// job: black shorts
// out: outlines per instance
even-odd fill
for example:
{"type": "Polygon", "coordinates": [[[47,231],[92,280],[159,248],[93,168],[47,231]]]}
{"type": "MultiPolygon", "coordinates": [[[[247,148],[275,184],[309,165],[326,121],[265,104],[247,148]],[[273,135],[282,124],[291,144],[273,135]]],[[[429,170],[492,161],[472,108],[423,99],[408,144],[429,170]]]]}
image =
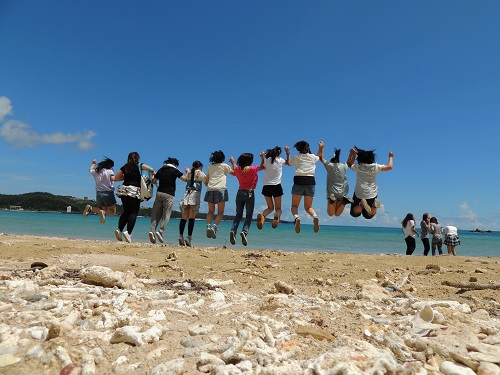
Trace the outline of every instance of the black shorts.
{"type": "Polygon", "coordinates": [[[262,189],[262,195],[266,196],[267,197],[279,197],[283,195],[283,191],[281,183],[277,185],[264,185],[262,189]]]}

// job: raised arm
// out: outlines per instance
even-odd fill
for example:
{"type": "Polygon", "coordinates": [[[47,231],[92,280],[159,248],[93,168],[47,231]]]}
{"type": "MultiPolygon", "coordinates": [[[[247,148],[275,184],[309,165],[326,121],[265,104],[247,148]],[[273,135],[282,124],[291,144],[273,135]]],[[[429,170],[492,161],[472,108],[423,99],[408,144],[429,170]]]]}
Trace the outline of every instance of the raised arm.
{"type": "Polygon", "coordinates": [[[92,163],[89,169],[89,172],[92,172],[95,168],[97,162],[95,158],[94,160],[93,158],[92,163]]]}
{"type": "Polygon", "coordinates": [[[347,160],[347,164],[350,168],[353,165],[357,154],[356,150],[354,147],[350,149],[350,152],[347,160]]]}
{"type": "Polygon", "coordinates": [[[264,163],[265,159],[265,157],[266,153],[263,151],[259,154],[261,158],[261,163],[260,163],[258,171],[262,171],[261,170],[265,169],[264,163]]]}
{"type": "Polygon", "coordinates": [[[389,152],[389,159],[388,164],[382,167],[381,171],[388,171],[392,170],[393,166],[393,157],[394,155],[391,150],[391,152],[389,152]]]}
{"type": "Polygon", "coordinates": [[[290,148],[289,146],[285,146],[286,159],[285,164],[290,166],[291,165],[290,162],[290,148]]]}
{"type": "Polygon", "coordinates": [[[325,142],[321,141],[317,144],[319,145],[318,150],[317,156],[318,156],[321,162],[324,162],[324,143],[325,142]]]}

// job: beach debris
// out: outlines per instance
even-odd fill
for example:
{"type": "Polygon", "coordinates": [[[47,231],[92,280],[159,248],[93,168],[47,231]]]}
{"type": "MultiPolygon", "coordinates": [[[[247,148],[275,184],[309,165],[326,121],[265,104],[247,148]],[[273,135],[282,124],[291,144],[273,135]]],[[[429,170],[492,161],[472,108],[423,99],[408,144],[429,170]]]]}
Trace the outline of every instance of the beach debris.
{"type": "Polygon", "coordinates": [[[461,289],[470,290],[475,290],[492,289],[496,290],[500,289],[500,283],[498,282],[485,283],[467,282],[458,282],[446,280],[442,282],[442,285],[449,286],[461,289]]]}
{"type": "Polygon", "coordinates": [[[291,294],[295,294],[293,287],[284,282],[280,280],[279,280],[275,282],[274,285],[275,288],[278,293],[291,294]]]}
{"type": "Polygon", "coordinates": [[[80,271],[80,276],[83,282],[94,285],[100,285],[106,287],[113,287],[126,288],[129,284],[126,280],[125,274],[121,272],[117,271],[113,271],[111,268],[102,266],[92,266],[85,268],[80,271]]]}
{"type": "Polygon", "coordinates": [[[309,335],[317,339],[321,340],[325,339],[331,341],[335,340],[335,337],[329,333],[320,328],[312,326],[306,326],[298,325],[296,332],[300,335],[303,336],[309,336],[309,335]]]}

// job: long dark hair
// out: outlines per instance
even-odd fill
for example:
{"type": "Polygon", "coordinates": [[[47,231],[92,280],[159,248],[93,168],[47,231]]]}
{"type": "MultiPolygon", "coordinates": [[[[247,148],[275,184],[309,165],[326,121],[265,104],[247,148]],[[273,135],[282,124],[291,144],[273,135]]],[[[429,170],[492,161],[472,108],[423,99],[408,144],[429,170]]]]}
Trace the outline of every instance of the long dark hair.
{"type": "Polygon", "coordinates": [[[128,156],[127,162],[124,169],[126,173],[130,173],[134,168],[137,168],[140,160],[140,155],[136,152],[130,152],[128,156]]]}
{"type": "Polygon", "coordinates": [[[310,147],[307,141],[302,140],[296,143],[295,142],[294,148],[296,148],[298,152],[303,154],[310,153],[311,153],[310,147]]]}
{"type": "Polygon", "coordinates": [[[112,169],[114,166],[114,161],[111,159],[105,156],[104,155],[104,159],[102,161],[97,164],[96,172],[98,173],[103,169],[112,169]]]}
{"type": "Polygon", "coordinates": [[[266,158],[271,158],[271,164],[273,164],[274,163],[276,158],[281,154],[282,150],[282,148],[278,146],[277,146],[272,149],[267,149],[266,152],[266,158]]]}
{"type": "Polygon", "coordinates": [[[407,224],[410,220],[414,220],[414,217],[412,213],[408,213],[405,218],[402,222],[403,229],[404,228],[405,228],[407,224]]]}
{"type": "Polygon", "coordinates": [[[358,164],[371,164],[375,163],[376,158],[376,154],[373,152],[376,150],[364,150],[354,146],[356,150],[357,154],[357,160],[358,164]]]}
{"type": "Polygon", "coordinates": [[[435,224],[439,224],[437,218],[435,217],[431,217],[430,222],[435,224]]]}
{"type": "Polygon", "coordinates": [[[340,151],[342,150],[334,148],[334,155],[332,159],[329,161],[332,163],[339,163],[340,161],[340,151]]]}
{"type": "Polygon", "coordinates": [[[191,177],[190,180],[191,186],[193,185],[194,181],[195,174],[195,170],[200,167],[203,167],[203,164],[199,161],[197,160],[192,163],[191,177]]]}
{"type": "Polygon", "coordinates": [[[178,159],[170,157],[168,158],[164,161],[164,164],[170,164],[175,166],[178,167],[179,163],[178,159]]]}
{"type": "Polygon", "coordinates": [[[222,150],[217,150],[212,153],[210,158],[209,160],[212,164],[221,163],[225,161],[225,155],[222,150]]]}

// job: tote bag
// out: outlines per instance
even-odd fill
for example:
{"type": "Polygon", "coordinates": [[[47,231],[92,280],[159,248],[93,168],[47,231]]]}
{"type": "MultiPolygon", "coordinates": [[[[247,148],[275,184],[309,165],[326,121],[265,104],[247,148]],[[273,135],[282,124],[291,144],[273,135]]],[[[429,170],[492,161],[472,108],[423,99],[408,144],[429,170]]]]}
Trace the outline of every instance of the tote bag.
{"type": "Polygon", "coordinates": [[[152,177],[149,171],[143,171],[142,169],[142,165],[141,163],[139,167],[141,175],[141,180],[140,182],[141,186],[140,191],[140,195],[141,201],[145,201],[150,200],[153,194],[153,186],[152,177]]]}

